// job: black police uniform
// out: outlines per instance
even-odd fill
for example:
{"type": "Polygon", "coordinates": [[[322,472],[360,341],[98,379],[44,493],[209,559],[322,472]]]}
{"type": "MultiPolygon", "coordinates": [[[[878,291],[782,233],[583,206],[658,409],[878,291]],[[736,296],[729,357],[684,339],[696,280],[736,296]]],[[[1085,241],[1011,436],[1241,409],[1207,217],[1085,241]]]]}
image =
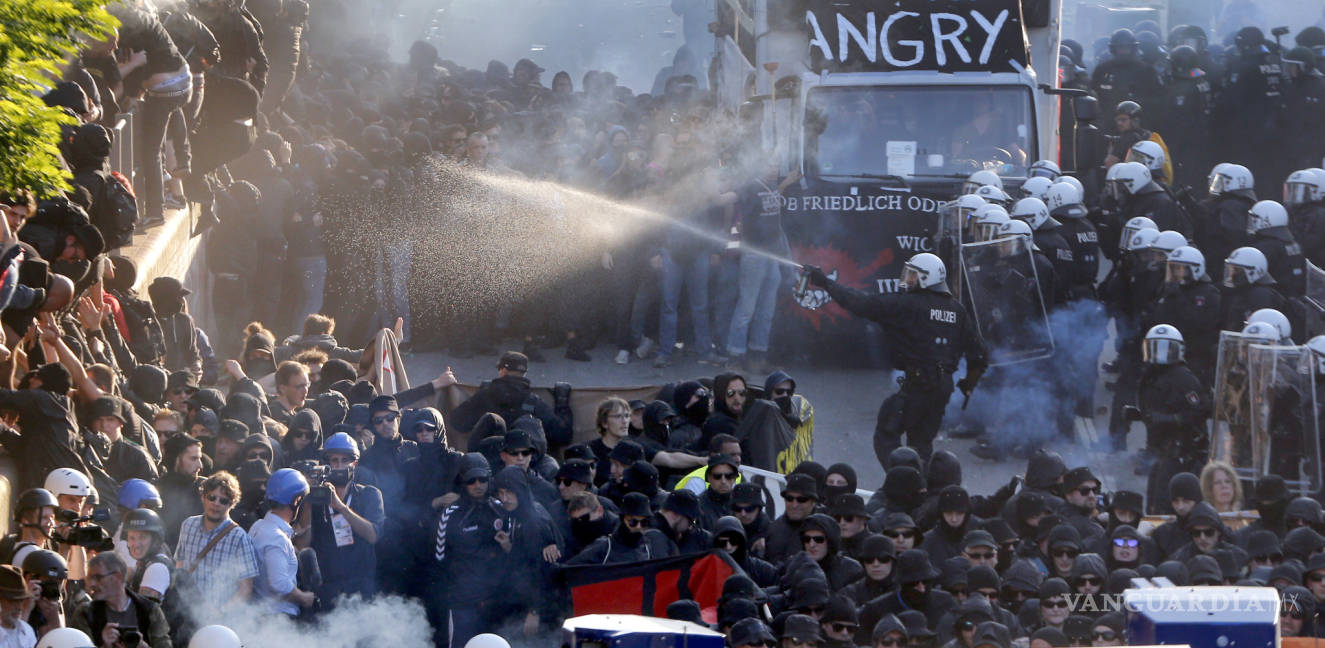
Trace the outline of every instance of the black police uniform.
{"type": "Polygon", "coordinates": [[[1276,289],[1276,284],[1272,281],[1268,283],[1259,283],[1231,288],[1226,286],[1223,288],[1221,330],[1240,331],[1251,314],[1260,309],[1271,308],[1287,314],[1288,302],[1276,289]]]}
{"type": "Polygon", "coordinates": [[[952,377],[963,355],[967,362],[966,376],[962,381],[963,390],[972,390],[987,366],[986,352],[965,308],[950,293],[925,289],[902,293],[868,295],[830,280],[819,269],[811,269],[811,281],[824,288],[835,301],[846,310],[879,323],[892,343],[888,346],[891,365],[905,373],[900,389],[884,401],[879,413],[874,442],[877,457],[883,465],[889,454],[900,445],[902,436],[907,435],[907,443],[927,459],[932,452],[932,442],[941,424],[945,408],[953,390],[952,377]]]}
{"type": "Polygon", "coordinates": [[[1163,280],[1163,271],[1155,267],[1143,266],[1137,257],[1129,255],[1110,274],[1101,286],[1101,296],[1119,332],[1115,343],[1117,351],[1116,369],[1118,376],[1115,385],[1110,417],[1110,438],[1115,449],[1123,450],[1128,427],[1123,417],[1125,406],[1134,403],[1137,397],[1137,387],[1141,371],[1140,341],[1144,333],[1140,326],[1148,320],[1150,310],[1163,280]]]}
{"type": "Polygon", "coordinates": [[[1174,230],[1191,239],[1192,233],[1191,224],[1186,215],[1173,197],[1156,183],[1152,182],[1128,198],[1123,206],[1120,222],[1125,223],[1135,217],[1146,217],[1152,220],[1160,231],[1174,230]]]}
{"type": "Polygon", "coordinates": [[[1151,363],[1144,368],[1139,382],[1138,415],[1146,425],[1147,445],[1160,459],[1152,467],[1147,488],[1147,501],[1165,501],[1169,481],[1173,475],[1182,472],[1198,473],[1207,461],[1208,446],[1205,425],[1211,406],[1208,391],[1184,362],[1163,365],[1151,363]]]}
{"type": "Polygon", "coordinates": [[[1320,140],[1319,134],[1325,129],[1325,78],[1318,71],[1308,70],[1284,86],[1284,126],[1286,130],[1286,158],[1291,168],[1318,167],[1325,152],[1325,147],[1320,140]]]}
{"type": "Polygon", "coordinates": [[[1173,186],[1180,188],[1200,185],[1211,162],[1207,153],[1213,106],[1213,91],[1208,75],[1195,64],[1199,61],[1185,61],[1175,52],[1171,65],[1172,77],[1166,89],[1165,104],[1162,109],[1163,131],[1170,150],[1180,152],[1173,161],[1174,171],[1173,186]]]}
{"type": "Polygon", "coordinates": [[[1206,276],[1199,280],[1182,285],[1167,283],[1163,286],[1150,314],[1150,320],[1145,328],[1160,324],[1170,324],[1178,329],[1186,343],[1187,361],[1193,373],[1207,386],[1213,385],[1217,347],[1220,333],[1222,296],[1219,290],[1206,276]]]}
{"type": "Polygon", "coordinates": [[[1222,132],[1235,135],[1222,140],[1228,154],[1240,154],[1248,167],[1261,170],[1256,189],[1267,196],[1275,188],[1272,179],[1284,177],[1279,173],[1269,173],[1266,169],[1277,169],[1282,163],[1277,159],[1282,157],[1276,145],[1281,126],[1283,102],[1281,83],[1281,67],[1277,55],[1269,52],[1262,42],[1249,42],[1264,37],[1239,44],[1240,54],[1231,60],[1224,74],[1223,87],[1217,107],[1216,120],[1222,132]],[[1246,150],[1246,142],[1255,142],[1260,145],[1246,150]]]}
{"type": "Polygon", "coordinates": [[[1262,229],[1255,234],[1251,245],[1262,252],[1266,257],[1269,274],[1276,280],[1284,294],[1290,298],[1304,295],[1306,288],[1306,261],[1301,247],[1294,239],[1292,232],[1285,226],[1262,229]]]}
{"type": "Polygon", "coordinates": [[[1325,202],[1313,202],[1294,206],[1290,211],[1289,226],[1294,238],[1298,243],[1304,253],[1311,262],[1319,267],[1325,267],[1325,202]]]}
{"type": "Polygon", "coordinates": [[[1138,58],[1114,57],[1097,65],[1092,75],[1091,85],[1102,106],[1111,111],[1117,104],[1127,100],[1134,100],[1144,106],[1160,94],[1161,85],[1156,71],[1138,58]]]}
{"type": "MultiPolygon", "coordinates": [[[[1067,283],[1066,289],[1070,300],[1093,298],[1095,294],[1095,280],[1099,271],[1100,247],[1098,233],[1094,225],[1082,214],[1076,217],[1066,216],[1056,218],[1061,223],[1057,230],[1071,250],[1073,268],[1070,273],[1059,277],[1059,283],[1067,283]]],[[[1075,209],[1084,210],[1084,207],[1076,206],[1075,209]]]]}
{"type": "Polygon", "coordinates": [[[1072,248],[1065,239],[1059,226],[1052,220],[1033,232],[1033,243],[1050,263],[1053,269],[1053,285],[1051,289],[1044,292],[1046,299],[1046,306],[1060,306],[1071,300],[1070,289],[1079,282],[1076,276],[1077,269],[1072,248]]]}
{"type": "Polygon", "coordinates": [[[1255,201],[1255,194],[1246,190],[1235,192],[1226,192],[1202,203],[1203,214],[1196,219],[1202,225],[1197,229],[1195,237],[1197,243],[1196,247],[1203,252],[1207,260],[1207,267],[1211,276],[1222,276],[1224,259],[1235,249],[1249,244],[1246,229],[1248,212],[1255,201]]]}

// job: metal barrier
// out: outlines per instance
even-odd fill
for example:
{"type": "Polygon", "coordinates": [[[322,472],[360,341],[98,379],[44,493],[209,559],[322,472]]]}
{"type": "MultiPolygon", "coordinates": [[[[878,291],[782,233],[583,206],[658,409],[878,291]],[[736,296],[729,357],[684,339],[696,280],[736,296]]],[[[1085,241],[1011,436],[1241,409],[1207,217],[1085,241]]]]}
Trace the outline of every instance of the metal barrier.
{"type": "Polygon", "coordinates": [[[118,114],[112,128],[113,140],[109,160],[112,171],[117,171],[126,177],[136,187],[138,180],[134,173],[134,126],[135,114],[132,111],[118,114]]]}

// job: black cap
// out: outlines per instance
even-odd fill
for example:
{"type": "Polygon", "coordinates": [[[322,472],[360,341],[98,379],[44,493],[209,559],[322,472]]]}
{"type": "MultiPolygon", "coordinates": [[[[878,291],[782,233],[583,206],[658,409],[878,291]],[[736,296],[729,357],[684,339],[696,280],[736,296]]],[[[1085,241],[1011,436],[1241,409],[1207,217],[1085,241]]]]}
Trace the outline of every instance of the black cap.
{"type": "Polygon", "coordinates": [[[952,512],[970,513],[971,503],[969,493],[962,486],[950,485],[940,490],[938,498],[938,509],[939,513],[952,512]]]}
{"type": "Polygon", "coordinates": [[[928,621],[923,612],[916,610],[906,610],[896,615],[898,619],[904,626],[906,635],[910,638],[928,638],[936,636],[935,632],[929,628],[928,621]]]}
{"type": "Polygon", "coordinates": [[[370,417],[380,412],[385,411],[400,413],[400,408],[394,396],[388,395],[381,395],[372,399],[369,405],[369,409],[370,417]]]}
{"type": "Polygon", "coordinates": [[[1114,492],[1112,498],[1110,505],[1111,509],[1129,511],[1141,515],[1144,513],[1144,498],[1142,494],[1137,492],[1124,490],[1114,492]]]}
{"type": "Polygon", "coordinates": [[[817,486],[813,477],[805,474],[798,473],[786,476],[786,484],[781,491],[785,494],[788,493],[796,493],[818,499],[817,486]]]}
{"type": "Polygon", "coordinates": [[[992,534],[984,530],[973,530],[966,533],[962,540],[962,548],[965,549],[973,547],[987,547],[997,549],[998,545],[992,534]]]}
{"type": "Polygon", "coordinates": [[[90,409],[90,418],[93,420],[103,417],[113,417],[118,419],[123,423],[127,422],[124,416],[119,399],[111,396],[103,396],[92,402],[90,409]]]}
{"type": "Polygon", "coordinates": [[[628,402],[631,411],[633,412],[645,409],[647,405],[646,401],[639,399],[635,399],[628,402]]]}
{"type": "Polygon", "coordinates": [[[1093,481],[1097,484],[1102,484],[1101,480],[1095,476],[1089,467],[1081,466],[1070,470],[1064,474],[1064,478],[1063,485],[1066,490],[1072,490],[1087,482],[1093,481]]]}
{"type": "Polygon", "coordinates": [[[897,583],[904,584],[932,580],[940,576],[941,572],[931,564],[928,553],[918,549],[909,549],[901,553],[897,560],[897,583]]]}
{"type": "Polygon", "coordinates": [[[249,436],[250,431],[248,426],[243,422],[232,419],[226,419],[221,422],[218,432],[219,436],[233,441],[240,442],[249,436]]]}
{"type": "Polygon", "coordinates": [[[732,625],[729,635],[729,645],[733,648],[737,648],[755,643],[764,642],[772,643],[776,640],[768,626],[759,619],[755,618],[744,618],[732,625]]]}
{"type": "Polygon", "coordinates": [[[830,506],[830,515],[835,516],[846,516],[867,517],[868,513],[863,498],[859,495],[852,493],[839,495],[830,506]]]}
{"type": "Polygon", "coordinates": [[[522,372],[527,372],[529,363],[529,359],[525,354],[514,351],[506,351],[501,357],[497,365],[497,369],[505,369],[509,371],[522,372]]]}
{"type": "Polygon", "coordinates": [[[739,465],[731,456],[724,454],[716,454],[709,458],[705,471],[705,478],[707,478],[710,471],[717,466],[726,465],[739,472],[739,465]]]}
{"type": "Polygon", "coordinates": [[[522,58],[516,62],[513,68],[513,71],[519,71],[523,69],[527,69],[534,73],[543,73],[545,70],[530,59],[526,58],[522,58]]]}
{"type": "Polygon", "coordinates": [[[701,611],[698,603],[690,599],[680,599],[667,605],[665,614],[667,619],[692,622],[707,627],[708,624],[703,620],[701,611]]]}
{"type": "Polygon", "coordinates": [[[148,293],[154,301],[180,298],[192,294],[190,290],[184,287],[180,281],[174,277],[164,276],[159,276],[152,281],[148,288],[148,293]]]}
{"type": "Polygon", "coordinates": [[[786,618],[781,639],[795,639],[807,643],[818,644],[822,642],[820,623],[812,617],[801,614],[792,614],[786,618]]]}
{"type": "Polygon", "coordinates": [[[562,464],[557,474],[557,478],[562,478],[588,485],[592,481],[590,464],[586,461],[581,459],[571,459],[562,464]]]}
{"type": "Polygon", "coordinates": [[[635,442],[630,440],[622,440],[610,451],[609,458],[626,465],[630,465],[639,460],[644,459],[644,452],[642,446],[635,442]]]}
{"type": "Polygon", "coordinates": [[[691,491],[683,489],[672,491],[668,494],[661,509],[683,516],[693,522],[699,519],[701,514],[697,495],[691,491]]]}
{"type": "Polygon", "coordinates": [[[197,379],[191,372],[183,370],[180,370],[170,373],[167,379],[166,393],[179,388],[183,388],[195,393],[199,388],[197,379]]]}
{"type": "Polygon", "coordinates": [[[1169,482],[1169,501],[1180,498],[1188,499],[1199,502],[1203,500],[1199,479],[1196,475],[1188,472],[1183,472],[1174,475],[1169,482]]]}
{"type": "Polygon", "coordinates": [[[649,500],[645,495],[637,492],[626,493],[620,502],[619,512],[621,516],[627,516],[648,517],[652,516],[652,511],[649,500]]]}
{"type": "Polygon", "coordinates": [[[584,460],[590,462],[595,462],[598,458],[591,446],[586,443],[579,443],[566,447],[563,451],[563,458],[568,461],[575,459],[584,460]]]}
{"type": "Polygon", "coordinates": [[[516,428],[508,429],[503,438],[502,450],[506,452],[522,449],[531,449],[534,447],[531,439],[528,433],[522,429],[516,428]]]}
{"type": "Polygon", "coordinates": [[[460,480],[462,483],[477,478],[487,478],[491,476],[491,466],[487,459],[480,453],[472,452],[464,455],[461,459],[461,465],[460,480]]]}
{"type": "Polygon", "coordinates": [[[871,534],[865,538],[859,551],[859,557],[864,560],[875,558],[889,557],[890,558],[895,557],[895,546],[890,538],[879,534],[871,534]]]}
{"type": "Polygon", "coordinates": [[[757,484],[745,482],[736,485],[733,489],[732,494],[732,506],[738,506],[763,505],[763,491],[757,484]]]}
{"type": "Polygon", "coordinates": [[[972,648],[978,648],[982,646],[991,646],[995,648],[1009,648],[1011,644],[1010,633],[1005,625],[992,621],[986,621],[977,626],[972,642],[972,648]]]}

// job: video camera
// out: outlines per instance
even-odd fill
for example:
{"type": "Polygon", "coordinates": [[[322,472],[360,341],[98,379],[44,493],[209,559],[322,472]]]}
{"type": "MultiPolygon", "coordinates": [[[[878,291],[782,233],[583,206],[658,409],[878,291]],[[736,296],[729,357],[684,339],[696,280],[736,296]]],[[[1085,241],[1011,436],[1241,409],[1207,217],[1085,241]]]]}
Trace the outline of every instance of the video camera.
{"type": "Polygon", "coordinates": [[[112,538],[99,524],[109,520],[110,516],[107,509],[94,509],[92,516],[80,516],[78,512],[60,508],[56,513],[56,519],[58,523],[69,527],[68,531],[64,537],[55,537],[57,541],[67,544],[80,546],[98,551],[113,550],[114,546],[112,538]]]}
{"type": "Polygon", "coordinates": [[[329,467],[313,459],[296,461],[292,467],[304,475],[311,485],[310,492],[307,498],[307,503],[311,506],[329,506],[331,499],[330,487],[327,483],[331,471],[329,467]]]}

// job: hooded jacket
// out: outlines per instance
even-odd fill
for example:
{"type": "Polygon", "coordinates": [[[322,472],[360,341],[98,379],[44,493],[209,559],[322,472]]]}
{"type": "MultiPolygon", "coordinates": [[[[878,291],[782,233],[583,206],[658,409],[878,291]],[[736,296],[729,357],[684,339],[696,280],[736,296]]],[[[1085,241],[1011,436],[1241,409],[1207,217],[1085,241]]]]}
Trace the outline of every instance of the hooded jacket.
{"type": "MultiPolygon", "coordinates": [[[[1075,584],[1081,577],[1089,575],[1097,577],[1101,593],[1104,593],[1109,573],[1104,560],[1100,555],[1092,553],[1083,553],[1078,555],[1074,562],[1068,578],[1069,584],[1075,584]]],[[[1107,611],[1105,603],[1099,596],[1095,594],[1095,615],[1101,614],[1107,611]]],[[[1090,608],[1086,608],[1083,612],[1079,607],[1076,613],[1092,616],[1090,608]]]]}
{"type": "Polygon", "coordinates": [[[462,493],[461,498],[442,512],[439,518],[434,556],[441,570],[446,601],[451,608],[470,608],[493,599],[503,584],[500,568],[505,555],[495,539],[494,528],[508,515],[497,501],[488,495],[478,500],[462,493]]]}
{"type": "Polygon", "coordinates": [[[841,553],[840,525],[832,518],[822,514],[815,514],[808,517],[802,527],[802,532],[809,530],[818,530],[824,533],[828,540],[828,553],[819,563],[827,578],[832,591],[840,591],[852,583],[864,577],[864,569],[859,562],[841,553]]]}
{"type": "Polygon", "coordinates": [[[329,334],[318,334],[314,335],[296,335],[285,339],[281,345],[275,349],[276,363],[291,359],[302,351],[313,349],[321,350],[326,353],[330,359],[340,359],[357,365],[363,354],[363,349],[353,349],[340,346],[335,337],[329,334]]]}
{"type": "Polygon", "coordinates": [[[725,535],[732,537],[736,540],[737,549],[731,554],[733,559],[737,562],[748,576],[760,587],[768,587],[777,583],[777,568],[768,562],[749,554],[748,547],[748,540],[744,529],[738,519],[730,515],[719,518],[714,526],[713,533],[714,538],[725,535]]]}
{"type": "Polygon", "coordinates": [[[500,564],[504,586],[501,591],[507,604],[515,607],[539,609],[555,598],[547,594],[554,589],[550,586],[552,579],[551,565],[543,558],[542,552],[545,547],[555,544],[560,551],[564,546],[554,527],[550,516],[544,507],[535,500],[529,486],[527,473],[519,467],[509,466],[496,473],[492,482],[492,492],[502,489],[514,493],[518,499],[518,505],[514,511],[504,511],[504,527],[511,541],[511,550],[505,552],[500,564]]]}
{"type": "Polygon", "coordinates": [[[743,383],[748,384],[742,375],[734,373],[723,373],[715,377],[713,387],[713,411],[705,420],[702,426],[702,447],[706,449],[712,438],[718,434],[736,435],[740,415],[730,411],[726,404],[725,395],[730,384],[733,380],[740,379],[743,383]]]}
{"type": "Polygon", "coordinates": [[[640,533],[631,533],[622,520],[611,534],[599,538],[567,562],[568,565],[598,565],[636,562],[666,557],[675,555],[675,545],[658,529],[649,528],[640,533]]]}
{"type": "Polygon", "coordinates": [[[280,440],[280,447],[283,458],[282,466],[293,466],[295,462],[310,459],[315,460],[320,458],[320,451],[324,437],[320,418],[316,412],[310,409],[303,409],[296,412],[291,419],[288,426],[290,430],[299,429],[307,429],[313,431],[313,439],[301,450],[294,450],[294,438],[288,433],[280,440]]]}
{"type": "Polygon", "coordinates": [[[403,501],[393,504],[388,513],[393,517],[399,519],[408,526],[416,526],[430,521],[434,512],[432,501],[455,490],[454,486],[465,453],[452,450],[447,444],[445,438],[446,426],[441,413],[434,408],[428,407],[415,411],[414,425],[421,420],[430,420],[438,429],[436,440],[430,444],[418,444],[418,456],[406,460],[403,468],[405,488],[403,501]]]}
{"type": "Polygon", "coordinates": [[[572,440],[569,411],[560,414],[551,406],[533,393],[530,381],[522,376],[509,375],[496,378],[481,388],[468,400],[456,407],[451,414],[451,422],[455,429],[468,435],[485,413],[497,413],[509,424],[525,414],[531,414],[541,422],[549,445],[553,447],[560,447],[570,444],[572,440]]]}
{"type": "Polygon", "coordinates": [[[704,452],[708,449],[701,445],[704,439],[702,427],[709,414],[711,398],[701,399],[689,408],[687,405],[696,392],[703,389],[703,384],[697,381],[687,381],[678,384],[672,395],[672,407],[679,415],[673,422],[669,438],[668,449],[695,452],[704,452]]]}

